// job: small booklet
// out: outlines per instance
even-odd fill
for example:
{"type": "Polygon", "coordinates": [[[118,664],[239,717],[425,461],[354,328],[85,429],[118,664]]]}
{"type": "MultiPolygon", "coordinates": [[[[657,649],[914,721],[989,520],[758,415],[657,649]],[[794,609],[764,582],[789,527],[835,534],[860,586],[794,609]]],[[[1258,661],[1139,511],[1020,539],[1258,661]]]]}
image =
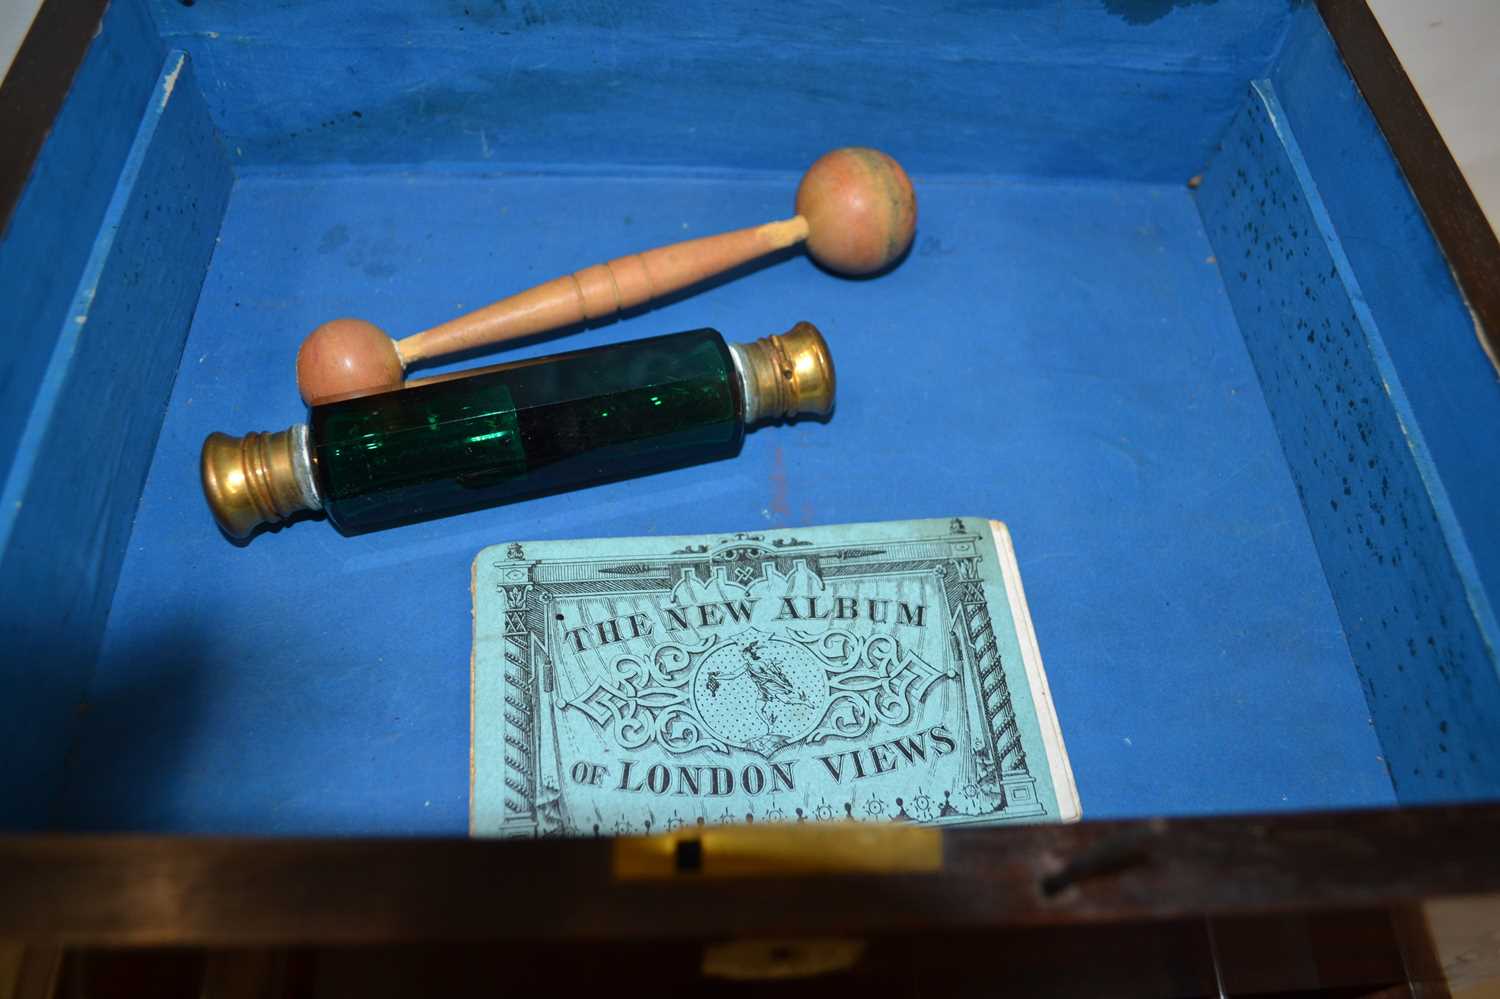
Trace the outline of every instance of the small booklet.
{"type": "Polygon", "coordinates": [[[698,824],[782,822],[909,822],[944,825],[1076,820],[1081,808],[1025,600],[1009,533],[998,520],[957,518],[770,530],[740,534],[506,543],[483,549],[474,563],[470,825],[473,836],[584,836],[650,834],[698,824]]]}

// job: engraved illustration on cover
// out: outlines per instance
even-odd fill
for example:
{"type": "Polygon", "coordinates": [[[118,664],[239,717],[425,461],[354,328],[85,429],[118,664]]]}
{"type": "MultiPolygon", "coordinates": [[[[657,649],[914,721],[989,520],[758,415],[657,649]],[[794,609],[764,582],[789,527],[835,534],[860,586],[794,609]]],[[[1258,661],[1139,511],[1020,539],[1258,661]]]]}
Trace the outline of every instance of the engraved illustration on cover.
{"type": "Polygon", "coordinates": [[[475,561],[471,789],[471,831],[476,835],[518,836],[639,834],[707,823],[754,822],[904,821],[944,824],[1071,820],[1078,816],[1077,798],[1003,524],[957,518],[713,536],[503,544],[485,549],[475,561]]]}

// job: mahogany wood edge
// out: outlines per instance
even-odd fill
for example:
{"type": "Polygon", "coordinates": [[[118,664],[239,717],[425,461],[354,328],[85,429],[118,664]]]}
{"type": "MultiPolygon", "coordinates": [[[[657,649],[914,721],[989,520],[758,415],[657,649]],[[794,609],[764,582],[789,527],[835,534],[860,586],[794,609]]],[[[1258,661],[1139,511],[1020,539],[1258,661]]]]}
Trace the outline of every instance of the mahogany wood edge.
{"type": "MultiPolygon", "coordinates": [[[[864,947],[851,966],[807,981],[783,980],[779,988],[793,995],[930,996],[1007,995],[1091,999],[1101,995],[1168,996],[1256,995],[1411,996],[1400,985],[1419,981],[1423,998],[1446,993],[1403,972],[1403,944],[1385,911],[1362,911],[1241,917],[1106,925],[1060,926],[861,938],[864,947]]],[[[779,986],[721,982],[717,989],[704,971],[713,950],[722,971],[727,951],[754,944],[744,940],[629,942],[537,942],[487,940],[356,947],[205,949],[175,948],[70,948],[59,984],[59,996],[127,995],[146,992],[145,982],[156,994],[279,997],[365,994],[375,981],[379,995],[486,995],[494,992],[497,968],[504,968],[508,993],[582,995],[618,989],[621,983],[645,983],[652,995],[772,994],[779,986]]]]}
{"type": "Polygon", "coordinates": [[[1369,106],[1432,231],[1476,320],[1476,335],[1491,364],[1500,372],[1500,240],[1487,218],[1387,38],[1365,0],[1318,0],[1319,12],[1365,102],[1369,106]]]}
{"type": "Polygon", "coordinates": [[[1395,907],[1389,913],[1393,938],[1399,949],[1408,984],[1424,989],[1419,993],[1425,999],[1448,999],[1451,995],[1446,974],[1443,968],[1436,939],[1425,911],[1419,904],[1408,904],[1395,907]]]}
{"type": "Polygon", "coordinates": [[[618,882],[611,876],[609,840],[232,839],[164,837],[33,836],[0,838],[0,937],[73,945],[304,944],[436,940],[700,939],[730,935],[894,934],[1007,926],[1074,925],[1168,920],[1211,915],[1394,907],[1433,897],[1500,893],[1500,805],[945,830],[943,870],[939,874],[618,882]]]}
{"type": "Polygon", "coordinates": [[[35,163],[99,25],[109,0],[44,0],[0,88],[0,134],[6,137],[0,144],[0,235],[2,239],[35,163]]]}

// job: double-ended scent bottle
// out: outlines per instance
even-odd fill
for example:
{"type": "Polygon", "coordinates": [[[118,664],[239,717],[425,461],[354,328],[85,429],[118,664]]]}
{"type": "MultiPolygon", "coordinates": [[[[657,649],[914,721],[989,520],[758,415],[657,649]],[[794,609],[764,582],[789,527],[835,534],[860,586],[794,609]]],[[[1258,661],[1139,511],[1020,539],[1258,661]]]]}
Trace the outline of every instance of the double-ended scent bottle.
{"type": "Polygon", "coordinates": [[[263,524],[279,522],[301,511],[323,511],[339,531],[353,533],[689,464],[730,457],[738,452],[748,426],[802,415],[827,416],[832,410],[835,386],[833,363],[820,332],[801,322],[786,334],[731,345],[716,331],[706,328],[418,380],[399,390],[333,401],[310,408],[307,422],[276,433],[210,434],[202,449],[201,470],[204,493],[220,527],[233,538],[246,538],[263,524]]]}

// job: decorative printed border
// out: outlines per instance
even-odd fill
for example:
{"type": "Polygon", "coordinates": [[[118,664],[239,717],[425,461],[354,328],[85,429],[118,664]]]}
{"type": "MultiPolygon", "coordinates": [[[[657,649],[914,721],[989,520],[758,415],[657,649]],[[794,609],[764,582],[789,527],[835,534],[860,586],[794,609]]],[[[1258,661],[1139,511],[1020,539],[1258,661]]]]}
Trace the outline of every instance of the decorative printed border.
{"type": "MultiPolygon", "coordinates": [[[[520,543],[507,544],[503,558],[490,562],[499,577],[494,588],[504,599],[503,745],[505,797],[499,836],[533,836],[561,831],[560,789],[543,785],[544,715],[541,692],[553,690],[553,653],[549,648],[550,614],[559,597],[668,596],[687,573],[706,584],[719,572],[739,585],[751,585],[774,572],[784,576],[800,561],[825,580],[871,575],[932,573],[938,577],[953,658],[962,685],[975,691],[984,723],[984,745],[974,754],[999,792],[997,807],[984,815],[963,814],[946,802],[932,810],[943,825],[1045,815],[1026,753],[982,577],[983,539],[955,517],[941,536],[851,547],[845,544],[818,545],[801,539],[739,533],[712,544],[688,545],[661,557],[624,562],[610,559],[534,560],[520,543]]],[[[820,807],[809,819],[835,818],[820,807]]]]}

